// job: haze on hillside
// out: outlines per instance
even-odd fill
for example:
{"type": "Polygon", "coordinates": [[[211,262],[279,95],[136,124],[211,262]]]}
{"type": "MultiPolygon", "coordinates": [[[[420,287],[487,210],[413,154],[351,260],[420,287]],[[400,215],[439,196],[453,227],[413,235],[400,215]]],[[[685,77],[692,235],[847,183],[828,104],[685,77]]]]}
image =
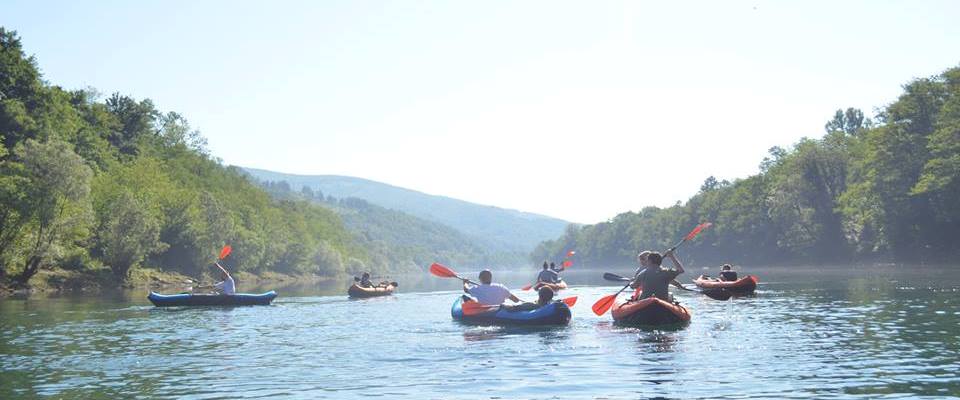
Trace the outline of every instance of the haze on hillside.
{"type": "Polygon", "coordinates": [[[957,2],[652,2],[562,3],[551,2],[451,3],[307,2],[260,3],[228,1],[82,4],[16,1],[0,4],[0,23],[22,34],[26,52],[41,58],[45,80],[73,89],[89,86],[155,100],[161,108],[178,110],[209,139],[209,150],[226,163],[300,174],[357,176],[434,194],[589,223],[649,205],[665,206],[689,198],[709,175],[730,179],[752,175],[769,147],[788,146],[804,136],[817,137],[836,108],[855,107],[868,112],[895,100],[900,85],[916,77],[931,76],[954,64],[960,47],[957,2]]]}

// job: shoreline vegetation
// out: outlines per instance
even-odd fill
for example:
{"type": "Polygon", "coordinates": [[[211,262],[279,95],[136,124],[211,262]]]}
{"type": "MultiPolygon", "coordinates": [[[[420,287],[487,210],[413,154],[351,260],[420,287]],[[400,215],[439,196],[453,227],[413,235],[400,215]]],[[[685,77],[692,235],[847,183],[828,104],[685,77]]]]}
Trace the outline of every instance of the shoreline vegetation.
{"type": "MultiPolygon", "coordinates": [[[[580,266],[630,262],[639,249],[667,249],[670,238],[681,236],[685,229],[704,221],[714,222],[714,227],[684,249],[686,260],[744,264],[780,264],[791,263],[840,264],[858,263],[939,264],[960,259],[960,148],[960,67],[954,67],[934,76],[915,79],[902,86],[903,91],[895,101],[877,110],[872,119],[856,108],[840,110],[824,125],[825,135],[817,139],[803,138],[790,148],[773,147],[759,165],[759,174],[731,181],[708,177],[695,196],[666,208],[653,207],[622,213],[604,222],[590,225],[569,225],[562,237],[540,244],[530,257],[533,262],[557,257],[570,249],[576,249],[580,266]]],[[[724,154],[686,156],[677,162],[724,162],[724,154]]]]}
{"type": "Polygon", "coordinates": [[[304,201],[276,199],[259,187],[237,168],[224,166],[206,147],[206,141],[180,113],[160,111],[149,99],[137,99],[117,93],[105,97],[94,89],[68,90],[44,80],[35,58],[25,54],[16,32],[0,28],[0,168],[0,292],[81,289],[163,283],[188,277],[193,280],[210,280],[215,273],[208,267],[225,243],[236,249],[223,263],[235,276],[278,277],[286,276],[328,278],[366,270],[373,273],[398,272],[410,265],[393,265],[359,245],[333,210],[304,201]]]}

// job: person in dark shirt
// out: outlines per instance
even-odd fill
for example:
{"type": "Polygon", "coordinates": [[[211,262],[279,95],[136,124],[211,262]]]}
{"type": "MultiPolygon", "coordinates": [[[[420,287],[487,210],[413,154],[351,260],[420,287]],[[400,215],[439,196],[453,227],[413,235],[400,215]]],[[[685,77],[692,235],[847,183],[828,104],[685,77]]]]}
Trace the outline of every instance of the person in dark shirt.
{"type": "Polygon", "coordinates": [[[554,297],[554,291],[548,287],[541,287],[538,291],[538,298],[537,302],[526,302],[513,306],[505,306],[511,311],[533,311],[551,303],[554,297]]]}
{"type": "Polygon", "coordinates": [[[736,272],[732,270],[732,266],[729,264],[724,264],[721,269],[720,276],[720,281],[734,281],[738,280],[738,276],[736,272]]]}
{"type": "Polygon", "coordinates": [[[358,286],[365,288],[370,288],[375,286],[370,280],[370,275],[368,272],[364,272],[361,277],[360,282],[359,280],[358,286]]]}
{"type": "Polygon", "coordinates": [[[642,287],[642,291],[636,300],[643,299],[654,296],[665,301],[671,301],[670,295],[668,289],[670,284],[676,277],[684,272],[683,266],[672,251],[668,251],[665,256],[657,252],[643,251],[638,256],[638,261],[640,265],[630,286],[634,288],[642,287]],[[676,268],[670,269],[666,269],[661,266],[664,257],[670,258],[676,268]]]}

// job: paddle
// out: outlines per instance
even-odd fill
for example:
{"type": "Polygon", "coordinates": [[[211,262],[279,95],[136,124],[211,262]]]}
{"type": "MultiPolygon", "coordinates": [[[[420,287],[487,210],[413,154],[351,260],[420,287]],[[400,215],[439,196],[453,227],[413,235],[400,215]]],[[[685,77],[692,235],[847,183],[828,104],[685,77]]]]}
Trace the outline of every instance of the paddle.
{"type": "MultiPolygon", "coordinates": [[[[617,296],[629,287],[632,281],[629,282],[615,294],[606,296],[598,300],[592,307],[593,312],[598,316],[604,314],[611,308],[615,301],[617,296]]],[[[712,225],[711,223],[706,222],[697,226],[674,246],[667,251],[669,253],[675,251],[679,246],[695,237],[704,229],[712,225]]]]}
{"type": "Polygon", "coordinates": [[[460,277],[456,272],[447,267],[437,263],[433,263],[429,269],[431,274],[439,277],[448,278],[455,278],[468,283],[475,284],[476,283],[468,279],[460,277]]]}
{"type": "Polygon", "coordinates": [[[571,296],[573,297],[569,297],[562,300],[567,306],[572,308],[576,303],[578,297],[576,296],[571,296]]]}
{"type": "MultiPolygon", "coordinates": [[[[674,280],[672,283],[682,289],[688,291],[697,292],[718,300],[728,300],[732,295],[730,292],[723,289],[715,290],[707,290],[701,289],[697,290],[688,288],[674,280]]],[[[631,279],[611,273],[604,273],[603,278],[606,280],[620,282],[629,282],[631,279]]]]}

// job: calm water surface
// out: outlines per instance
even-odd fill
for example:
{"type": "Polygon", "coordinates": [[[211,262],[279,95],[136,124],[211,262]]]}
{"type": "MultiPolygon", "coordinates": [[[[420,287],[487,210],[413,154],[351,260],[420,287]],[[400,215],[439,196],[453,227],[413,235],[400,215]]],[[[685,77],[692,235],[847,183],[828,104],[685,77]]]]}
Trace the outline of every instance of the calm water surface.
{"type": "MultiPolygon", "coordinates": [[[[872,268],[777,268],[749,270],[762,278],[757,296],[721,302],[682,291],[677,297],[693,311],[692,324],[682,329],[658,331],[613,327],[609,315],[597,318],[589,309],[594,301],[619,289],[598,280],[600,272],[570,271],[565,275],[573,287],[561,296],[580,296],[568,327],[530,330],[464,326],[450,319],[449,308],[458,293],[458,282],[424,275],[394,278],[401,282],[401,292],[394,297],[349,301],[344,294],[347,282],[281,289],[275,305],[256,307],[155,309],[140,292],[91,297],[0,299],[0,399],[27,398],[355,398],[363,396],[418,399],[481,398],[525,399],[578,398],[815,398],[940,397],[960,396],[960,269],[872,268]]],[[[521,287],[532,274],[496,275],[512,287],[521,287]]],[[[534,294],[515,290],[530,300],[534,294]]]]}

